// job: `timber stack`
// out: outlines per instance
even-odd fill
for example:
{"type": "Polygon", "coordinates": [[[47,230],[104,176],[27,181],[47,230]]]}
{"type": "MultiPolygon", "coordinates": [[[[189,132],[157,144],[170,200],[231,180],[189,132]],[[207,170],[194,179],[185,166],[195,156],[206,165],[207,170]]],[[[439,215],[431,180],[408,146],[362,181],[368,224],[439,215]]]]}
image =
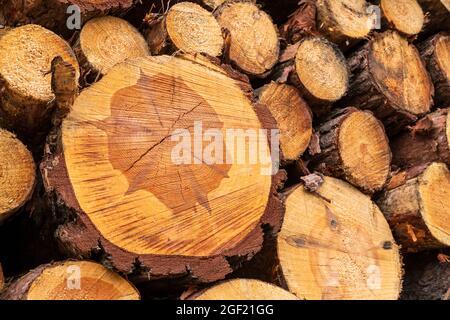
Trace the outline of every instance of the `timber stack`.
{"type": "Polygon", "coordinates": [[[449,299],[450,243],[450,3],[446,0],[282,0],[278,6],[267,0],[117,1],[44,0],[40,1],[6,0],[0,9],[0,300],[125,300],[173,298],[190,300],[233,299],[249,300],[382,299],[449,299]],[[27,249],[27,243],[43,253],[39,260],[27,249]],[[20,246],[12,236],[21,235],[20,246]]]}

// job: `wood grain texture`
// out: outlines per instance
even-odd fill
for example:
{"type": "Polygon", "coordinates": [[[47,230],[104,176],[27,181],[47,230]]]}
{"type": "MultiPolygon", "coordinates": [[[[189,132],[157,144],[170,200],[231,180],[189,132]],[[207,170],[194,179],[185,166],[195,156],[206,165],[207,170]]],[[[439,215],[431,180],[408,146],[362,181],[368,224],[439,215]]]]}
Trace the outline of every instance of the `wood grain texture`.
{"type": "Polygon", "coordinates": [[[403,126],[416,121],[420,116],[429,112],[433,104],[434,87],[419,54],[417,49],[397,33],[393,31],[388,31],[377,35],[367,44],[357,51],[347,60],[353,76],[350,83],[350,90],[341,103],[346,106],[355,106],[362,109],[369,109],[383,122],[388,133],[392,135],[399,132],[403,126]]]}
{"type": "Polygon", "coordinates": [[[40,266],[14,281],[0,295],[1,299],[16,300],[140,300],[140,295],[134,286],[117,274],[99,264],[88,261],[65,261],[40,266]]]}
{"type": "Polygon", "coordinates": [[[195,300],[267,300],[299,300],[296,296],[289,292],[272,284],[257,280],[251,279],[233,279],[225,281],[194,295],[192,299],[195,300]]]}
{"type": "Polygon", "coordinates": [[[53,109],[55,96],[52,90],[51,83],[52,78],[51,65],[54,58],[58,56],[74,67],[76,73],[75,77],[78,81],[79,73],[79,66],[74,54],[69,45],[61,38],[52,32],[38,25],[26,25],[9,30],[0,40],[0,76],[4,84],[4,89],[1,99],[0,114],[1,124],[6,128],[13,130],[22,137],[32,138],[36,135],[45,135],[48,128],[53,109]]]}
{"type": "Polygon", "coordinates": [[[389,142],[382,124],[371,112],[365,111],[361,111],[352,107],[336,111],[315,130],[319,138],[319,144],[320,150],[314,153],[311,163],[311,167],[322,173],[344,179],[367,193],[373,193],[382,189],[386,183],[389,176],[392,155],[389,146],[389,142]]]}
{"type": "Polygon", "coordinates": [[[300,298],[309,300],[322,299],[326,300],[345,299],[398,299],[401,286],[401,267],[399,251],[388,225],[380,210],[369,198],[347,183],[330,177],[325,177],[323,183],[312,193],[299,186],[290,193],[286,202],[286,212],[282,228],[278,237],[278,257],[285,286],[300,298]]]}
{"type": "Polygon", "coordinates": [[[35,184],[36,177],[35,170],[35,164],[31,154],[25,146],[11,133],[0,128],[0,224],[7,219],[25,204],[31,197],[35,184]]]}
{"type": "Polygon", "coordinates": [[[425,16],[423,11],[417,0],[380,0],[380,6],[383,16],[386,20],[388,25],[399,32],[407,36],[413,36],[421,32],[425,22],[425,16]]]}
{"type": "MultiPolygon", "coordinates": [[[[266,128],[272,119],[256,110],[241,89],[239,82],[230,78],[224,70],[208,62],[164,56],[134,59],[116,66],[99,82],[83,92],[77,99],[70,114],[63,123],[58,151],[46,160],[41,166],[47,189],[56,193],[66,207],[76,210],[80,225],[69,223],[60,229],[59,237],[71,254],[86,255],[101,242],[102,246],[111,256],[112,264],[121,271],[130,273],[137,258],[143,266],[151,268],[150,274],[165,276],[187,273],[204,281],[219,279],[232,270],[225,257],[237,255],[250,257],[259,250],[262,240],[261,223],[277,224],[278,201],[270,200],[275,194],[276,177],[261,174],[263,166],[259,160],[255,165],[248,160],[241,163],[235,150],[223,149],[223,160],[229,152],[234,154],[231,163],[206,163],[192,150],[187,152],[192,162],[188,164],[173,163],[173,149],[178,144],[177,130],[185,130],[192,136],[196,121],[201,121],[203,130],[214,129],[224,133],[225,128],[256,129],[266,128]]],[[[271,158],[263,167],[272,168],[271,158]]],[[[268,142],[263,141],[269,151],[268,142]]]]}
{"type": "Polygon", "coordinates": [[[269,15],[257,7],[252,1],[244,0],[233,0],[224,2],[214,13],[221,27],[228,30],[230,38],[229,50],[225,54],[234,65],[247,74],[255,76],[263,76],[272,69],[278,60],[279,54],[279,43],[277,30],[269,15]]]}
{"type": "Polygon", "coordinates": [[[273,82],[257,90],[260,102],[266,105],[269,110],[274,117],[280,130],[280,147],[284,160],[290,161],[298,159],[307,148],[310,142],[312,133],[312,113],[308,106],[301,96],[298,90],[292,86],[273,82]]]}
{"type": "Polygon", "coordinates": [[[74,46],[74,50],[80,62],[85,78],[87,73],[93,73],[103,75],[109,71],[113,66],[127,59],[149,55],[150,53],[148,46],[145,40],[138,30],[125,20],[116,17],[108,16],[96,18],[90,20],[83,26],[78,39],[74,46]]]}

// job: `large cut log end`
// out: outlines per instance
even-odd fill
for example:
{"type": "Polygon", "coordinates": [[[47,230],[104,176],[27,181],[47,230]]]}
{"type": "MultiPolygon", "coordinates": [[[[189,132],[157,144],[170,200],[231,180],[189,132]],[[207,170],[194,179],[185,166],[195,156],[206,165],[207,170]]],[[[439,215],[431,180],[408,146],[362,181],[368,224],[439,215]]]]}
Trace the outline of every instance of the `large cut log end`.
{"type": "Polygon", "coordinates": [[[64,262],[55,263],[40,266],[10,284],[0,296],[1,299],[14,300],[140,300],[139,292],[135,289],[133,285],[118,275],[99,264],[87,261],[66,261],[64,262]]]}
{"type": "Polygon", "coordinates": [[[272,118],[260,112],[262,107],[255,108],[241,89],[249,84],[232,78],[222,69],[205,60],[159,56],[133,59],[116,66],[97,83],[83,92],[76,100],[71,112],[63,122],[58,145],[48,147],[56,152],[48,156],[41,166],[47,190],[55,195],[58,210],[75,212],[74,219],[63,224],[58,230],[57,236],[63,246],[72,256],[88,256],[100,246],[114,267],[126,273],[132,272],[137,262],[150,276],[168,277],[186,274],[198,281],[205,282],[221,279],[235,267],[228,258],[237,256],[242,260],[250,258],[261,248],[263,235],[262,224],[279,225],[282,212],[281,200],[277,197],[278,175],[271,176],[276,163],[267,153],[270,149],[267,136],[258,136],[267,129],[275,128],[272,118]],[[254,156],[259,140],[260,155],[256,162],[245,157],[254,156]],[[252,144],[246,144],[248,137],[252,144]]]}
{"type": "Polygon", "coordinates": [[[0,195],[0,223],[6,219],[24,205],[31,196],[35,183],[35,165],[31,154],[25,146],[11,133],[0,128],[0,186],[1,190],[0,195]]]}
{"type": "Polygon", "coordinates": [[[310,299],[397,299],[400,292],[402,276],[399,249],[395,243],[388,225],[380,210],[369,198],[347,183],[330,177],[324,177],[323,183],[311,192],[300,186],[290,193],[286,202],[286,212],[282,228],[278,237],[278,257],[281,271],[282,281],[287,288],[301,298],[310,299]]]}

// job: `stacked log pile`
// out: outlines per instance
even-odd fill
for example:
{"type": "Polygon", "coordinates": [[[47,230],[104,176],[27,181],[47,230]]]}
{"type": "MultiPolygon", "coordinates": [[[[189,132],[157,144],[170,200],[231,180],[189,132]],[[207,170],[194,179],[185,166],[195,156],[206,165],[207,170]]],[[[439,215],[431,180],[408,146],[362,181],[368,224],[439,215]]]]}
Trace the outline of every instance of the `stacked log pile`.
{"type": "Polygon", "coordinates": [[[445,0],[284,0],[275,5],[270,0],[114,1],[45,0],[29,1],[6,0],[0,9],[0,299],[28,300],[173,298],[198,300],[211,299],[449,299],[450,241],[450,3],[445,0]]]}

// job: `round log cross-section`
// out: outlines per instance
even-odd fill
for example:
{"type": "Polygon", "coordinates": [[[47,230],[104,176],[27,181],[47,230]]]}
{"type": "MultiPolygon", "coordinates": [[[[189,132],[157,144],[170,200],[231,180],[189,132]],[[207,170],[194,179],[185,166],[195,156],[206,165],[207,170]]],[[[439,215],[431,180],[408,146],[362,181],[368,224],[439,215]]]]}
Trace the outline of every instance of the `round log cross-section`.
{"type": "Polygon", "coordinates": [[[76,100],[71,112],[63,123],[58,151],[43,162],[42,167],[48,191],[54,190],[67,208],[76,209],[77,221],[60,227],[58,237],[71,254],[86,255],[100,243],[111,258],[112,265],[123,272],[131,272],[137,259],[152,275],[165,276],[188,273],[193,277],[206,282],[222,278],[233,269],[225,257],[235,256],[250,257],[259,250],[262,242],[261,224],[277,220],[278,206],[271,201],[272,173],[273,162],[269,154],[269,142],[262,129],[275,125],[268,112],[261,111],[262,106],[253,106],[242,90],[244,83],[231,77],[222,69],[205,60],[159,56],[133,59],[116,66],[99,82],[83,92],[76,100]],[[253,162],[251,157],[257,153],[255,148],[268,151],[253,162]],[[246,143],[246,137],[253,142],[246,143]]]}
{"type": "Polygon", "coordinates": [[[304,299],[346,300],[359,299],[397,299],[400,292],[401,282],[401,269],[399,249],[395,243],[389,226],[378,207],[366,196],[347,183],[330,177],[325,177],[322,185],[313,193],[302,187],[295,188],[286,201],[286,212],[282,228],[277,241],[278,257],[284,284],[291,292],[304,299]]]}
{"type": "Polygon", "coordinates": [[[117,274],[101,265],[90,261],[65,261],[40,266],[14,281],[10,284],[0,296],[0,299],[13,300],[140,300],[140,295],[135,287],[117,274]]]}

